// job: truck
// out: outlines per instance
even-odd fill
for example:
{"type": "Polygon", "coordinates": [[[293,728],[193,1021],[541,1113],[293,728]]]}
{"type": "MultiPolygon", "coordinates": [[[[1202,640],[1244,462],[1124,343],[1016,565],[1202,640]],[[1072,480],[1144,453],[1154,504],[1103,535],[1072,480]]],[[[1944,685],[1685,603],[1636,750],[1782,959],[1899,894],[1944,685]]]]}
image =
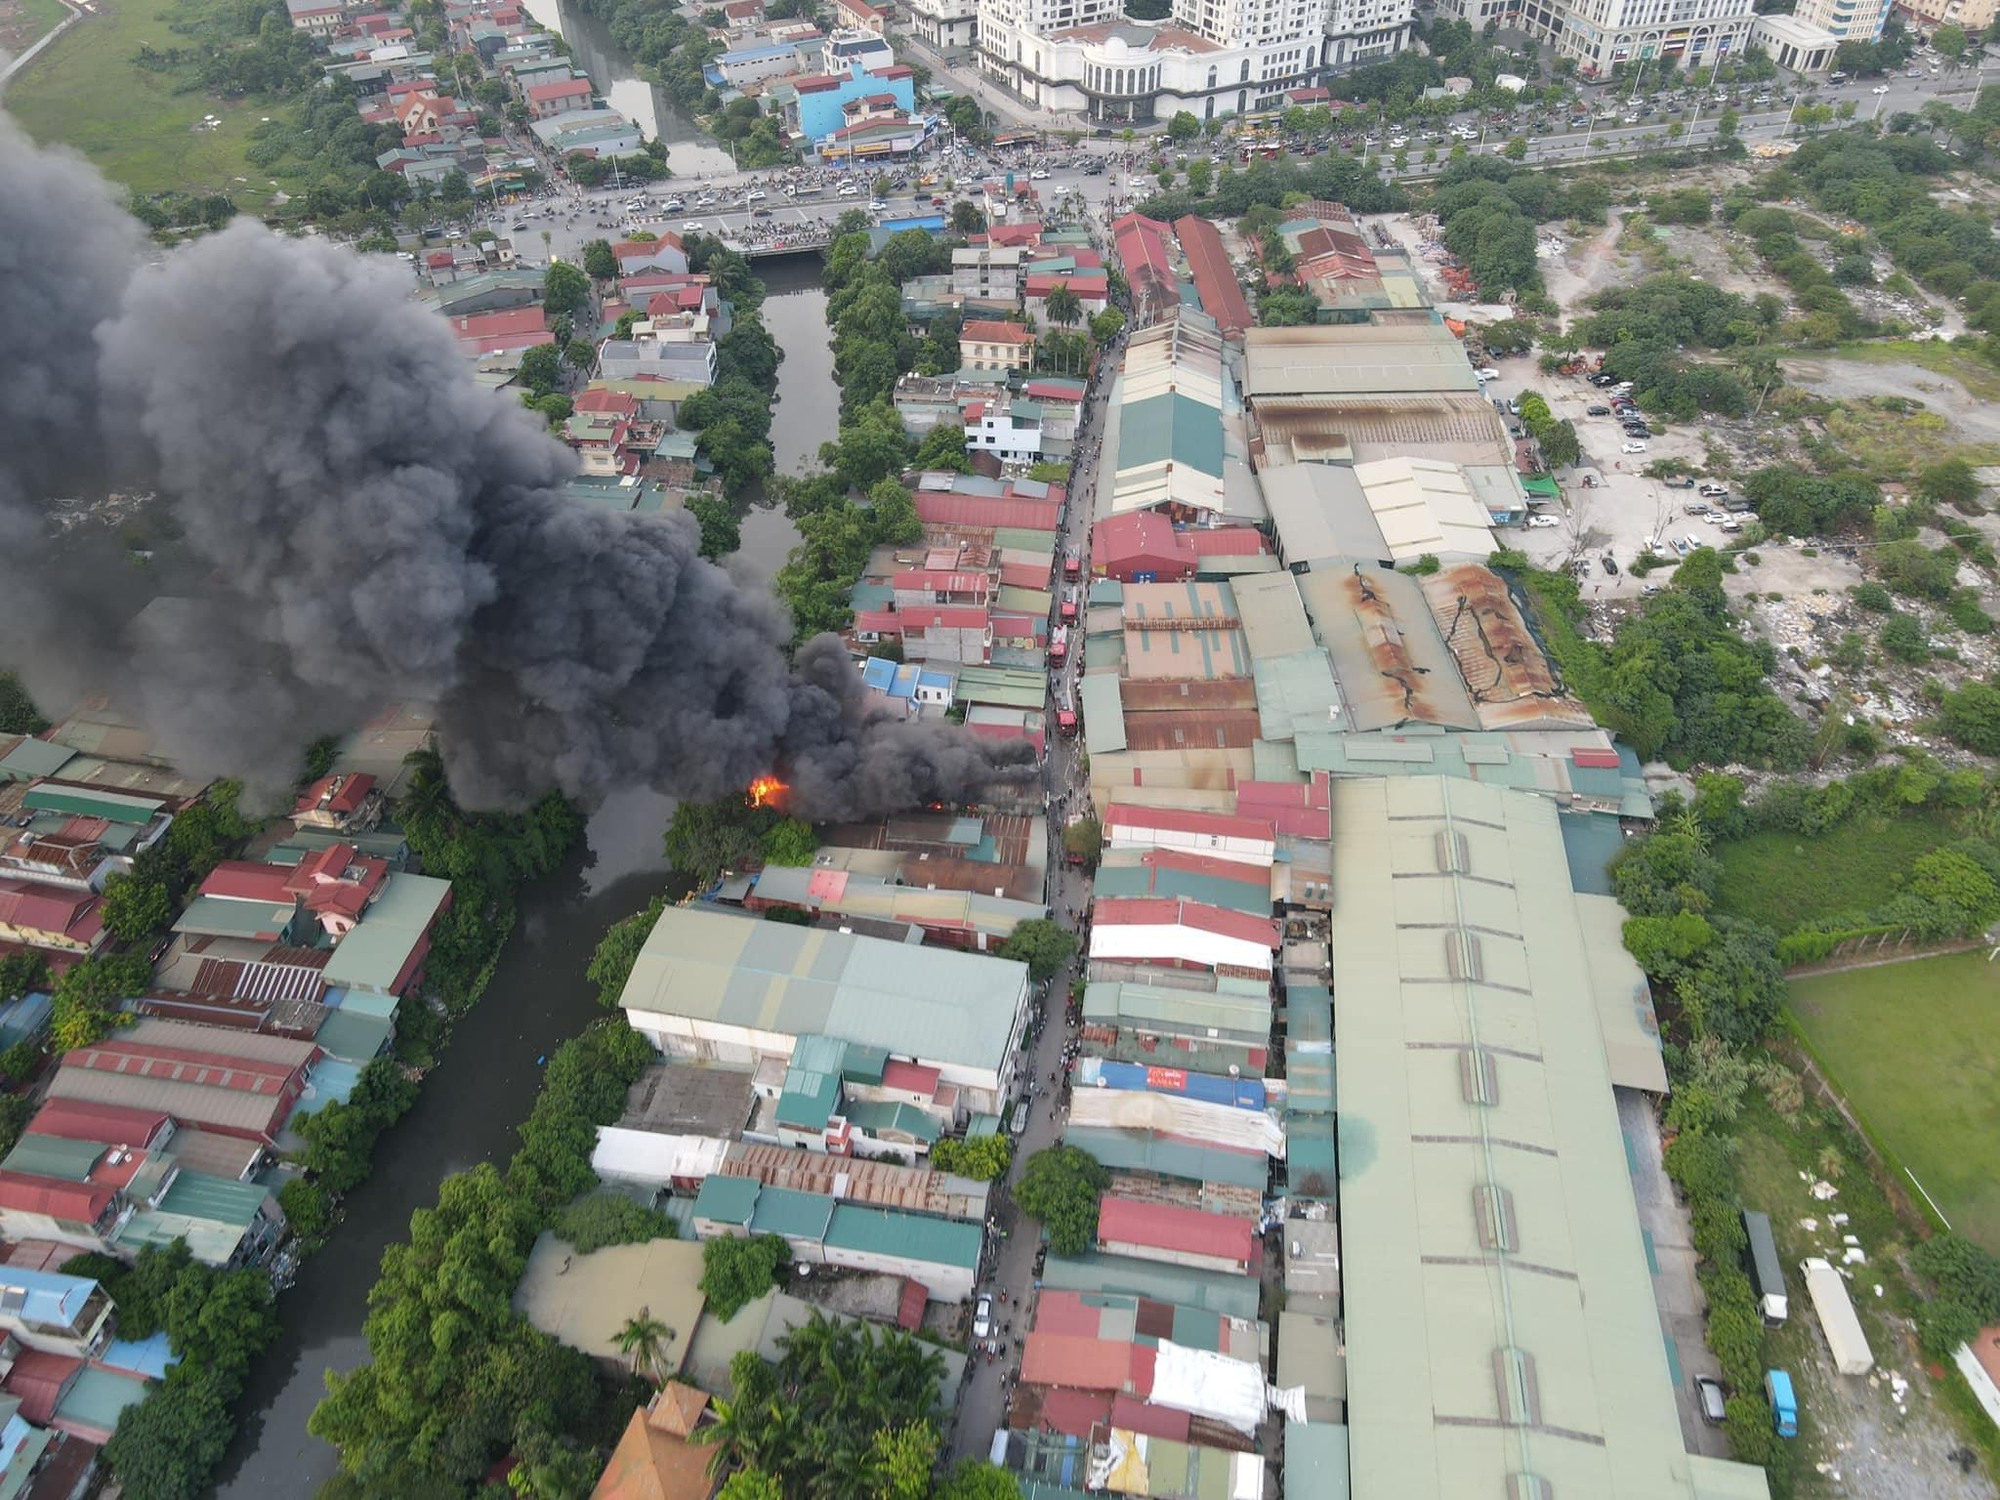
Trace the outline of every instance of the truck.
{"type": "Polygon", "coordinates": [[[1765,1391],[1772,1410],[1775,1432],[1782,1438],[1796,1437],[1798,1409],[1789,1373],[1779,1370],[1768,1370],[1765,1379],[1765,1391]]]}
{"type": "Polygon", "coordinates": [[[1079,606],[1079,589],[1073,585],[1065,588],[1060,607],[1060,620],[1065,623],[1073,623],[1078,618],[1079,606]]]}
{"type": "Polygon", "coordinates": [[[1803,1266],[1806,1283],[1838,1373],[1845,1375],[1866,1374],[1874,1365],[1872,1353],[1841,1274],[1825,1259],[1814,1257],[1806,1260],[1803,1266]]]}
{"type": "Polygon", "coordinates": [[[1078,579],[1080,575],[1081,559],[1079,550],[1073,548],[1066,551],[1064,565],[1064,573],[1067,580],[1074,581],[1078,579]]]}
{"type": "Polygon", "coordinates": [[[1741,1215],[1747,1243],[1746,1254],[1747,1269],[1765,1324],[1773,1328],[1784,1323],[1788,1315],[1788,1300],[1782,1267],[1775,1246],[1768,1215],[1758,1211],[1744,1210],[1741,1215]]]}
{"type": "Polygon", "coordinates": [[[1066,661],[1069,641],[1069,630],[1067,626],[1059,625],[1052,630],[1048,654],[1048,660],[1051,665],[1060,666],[1066,661]]]}
{"type": "Polygon", "coordinates": [[[1058,733],[1065,738],[1074,737],[1078,731],[1078,718],[1073,708],[1066,706],[1058,706],[1055,714],[1058,733]]]}

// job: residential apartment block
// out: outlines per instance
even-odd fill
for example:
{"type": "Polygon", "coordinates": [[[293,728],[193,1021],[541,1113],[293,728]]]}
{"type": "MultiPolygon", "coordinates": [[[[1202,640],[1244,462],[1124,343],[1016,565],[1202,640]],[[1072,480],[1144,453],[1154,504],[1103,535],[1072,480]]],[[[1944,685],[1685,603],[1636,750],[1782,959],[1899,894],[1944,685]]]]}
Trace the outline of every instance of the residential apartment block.
{"type": "MultiPolygon", "coordinates": [[[[1749,44],[1755,18],[1753,0],[1527,0],[1518,13],[1529,34],[1552,41],[1560,56],[1574,58],[1583,77],[1608,77],[1615,65],[1635,66],[1658,57],[1672,57],[1680,66],[1711,65],[1725,55],[1740,55],[1749,44]]],[[[1497,0],[1442,0],[1440,11],[1482,25],[1506,8],[1497,0]]]]}

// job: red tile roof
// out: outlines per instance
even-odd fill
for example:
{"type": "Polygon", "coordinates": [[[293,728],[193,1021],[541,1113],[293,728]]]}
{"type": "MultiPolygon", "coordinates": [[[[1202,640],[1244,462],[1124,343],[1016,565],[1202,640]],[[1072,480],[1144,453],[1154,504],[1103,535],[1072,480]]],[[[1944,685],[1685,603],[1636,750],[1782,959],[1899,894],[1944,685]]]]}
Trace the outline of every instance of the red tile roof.
{"type": "Polygon", "coordinates": [[[1237,785],[1237,810],[1239,815],[1271,818],[1280,833],[1286,836],[1323,839],[1331,837],[1330,793],[1326,773],[1320,772],[1308,783],[1246,781],[1237,785]]]}
{"type": "Polygon", "coordinates": [[[87,945],[95,942],[102,931],[101,897],[90,891],[81,892],[12,879],[0,879],[0,925],[10,926],[28,934],[59,938],[87,945]]]}
{"type": "Polygon", "coordinates": [[[970,605],[947,606],[920,606],[897,611],[904,631],[934,628],[944,629],[983,630],[990,626],[990,616],[985,609],[970,605]]]}
{"type": "Polygon", "coordinates": [[[1107,1195],[1100,1202],[1098,1238],[1103,1245],[1128,1244],[1220,1258],[1248,1263],[1255,1252],[1255,1233],[1252,1221],[1204,1211],[1107,1195]]]}
{"type": "Polygon", "coordinates": [[[983,596],[989,591],[990,581],[985,574],[924,570],[910,570],[894,574],[890,580],[892,588],[898,591],[939,591],[951,593],[969,593],[983,596]]]}
{"type": "Polygon", "coordinates": [[[24,1348],[16,1356],[11,1370],[0,1388],[21,1400],[20,1415],[29,1422],[45,1426],[52,1420],[57,1406],[68,1387],[85,1366],[84,1359],[24,1348]]]}
{"type": "Polygon", "coordinates": [[[1059,1432],[1078,1438],[1090,1438],[1098,1425],[1108,1421],[1114,1402],[1106,1393],[1056,1388],[1048,1390],[1042,1400],[1040,1414],[1045,1423],[1059,1432]]]}
{"type": "Polygon", "coordinates": [[[1099,931],[1122,926],[1179,926],[1207,932],[1276,950],[1281,940],[1277,921],[1181,898],[1122,897],[1098,899],[1092,909],[1093,928],[1099,931]]]}
{"type": "Polygon", "coordinates": [[[0,1169],[0,1210],[44,1215],[67,1223],[95,1225],[113,1201],[116,1193],[110,1188],[0,1169]]]}
{"type": "Polygon", "coordinates": [[[1020,1377],[1024,1382],[1086,1390],[1148,1394],[1151,1389],[1155,1351],[1149,1347],[1126,1342],[1035,1331],[1028,1335],[1020,1377]]]}
{"type": "Polygon", "coordinates": [[[1006,248],[1024,246],[1033,246],[1039,243],[1044,227],[1038,223],[996,225],[991,227],[985,237],[988,243],[997,248],[1006,248]]]}
{"type": "Polygon", "coordinates": [[[923,1096],[935,1095],[941,1076],[939,1068],[923,1066],[912,1062],[893,1060],[885,1064],[882,1086],[923,1096]]]}
{"type": "Polygon", "coordinates": [[[1037,1300],[1034,1331],[1043,1334],[1095,1338],[1102,1321],[1102,1308],[1085,1304],[1081,1292],[1044,1290],[1037,1300]]]}
{"type": "Polygon", "coordinates": [[[928,525],[949,525],[998,528],[1005,527],[1055,532],[1062,503],[1055,491],[1046,499],[1021,495],[995,496],[919,491],[915,498],[915,506],[920,519],[928,525]]]}
{"type": "Polygon", "coordinates": [[[164,1113],[71,1099],[53,1099],[44,1104],[30,1120],[26,1133],[72,1140],[143,1148],[152,1146],[173,1123],[170,1115],[164,1113]]]}
{"type": "Polygon", "coordinates": [[[295,804],[294,814],[304,814],[319,808],[324,797],[327,810],[348,815],[359,810],[376,783],[376,777],[368,774],[348,774],[323,777],[308,787],[295,804]]]}
{"type": "Polygon", "coordinates": [[[976,320],[963,324],[959,336],[961,342],[988,343],[1026,344],[1032,336],[1022,324],[1002,321],[976,320]]]}
{"type": "Polygon", "coordinates": [[[1156,581],[1168,581],[1193,574],[1196,553],[1184,535],[1165,517],[1150,511],[1134,511],[1104,519],[1091,529],[1092,569],[1108,572],[1134,571],[1134,564],[1156,564],[1151,568],[1138,567],[1137,571],[1165,572],[1166,576],[1156,581]]]}
{"type": "Polygon", "coordinates": [[[899,1303],[897,1323],[900,1328],[913,1332],[920,1329],[929,1298],[928,1288],[921,1282],[905,1278],[899,1303]]]}
{"type": "Polygon", "coordinates": [[[1190,267],[1202,309],[1214,319],[1225,336],[1239,335],[1255,321],[1215,225],[1192,214],[1175,221],[1174,228],[1190,267]]]}
{"type": "Polygon", "coordinates": [[[1123,828],[1213,835],[1257,841],[1274,841],[1275,827],[1269,819],[1113,803],[1107,810],[1104,820],[1107,829],[1123,828]]]}
{"type": "Polygon", "coordinates": [[[903,626],[901,617],[895,610],[862,610],[855,613],[853,627],[857,633],[874,633],[880,635],[901,635],[903,626]]]}
{"type": "Polygon", "coordinates": [[[266,1097],[280,1097],[300,1070],[281,1063],[225,1053],[149,1045],[119,1039],[116,1035],[102,1042],[66,1053],[60,1066],[212,1088],[266,1097]]]}
{"type": "Polygon", "coordinates": [[[1195,528],[1185,534],[1197,557],[1218,556],[1251,556],[1264,555],[1270,551],[1269,544],[1263,534],[1253,527],[1220,527],[1216,528],[1195,528]]]}
{"type": "Polygon", "coordinates": [[[1113,1398],[1109,1421],[1112,1426],[1156,1438],[1185,1443],[1189,1438],[1192,1417],[1190,1413],[1141,1401],[1121,1393],[1113,1398]]]}
{"type": "Polygon", "coordinates": [[[525,348],[550,341],[545,313],[539,305],[450,318],[450,323],[461,346],[477,351],[499,348],[525,348]]]}
{"type": "Polygon", "coordinates": [[[590,81],[584,78],[575,78],[554,83],[532,86],[526,91],[530,102],[544,102],[568,97],[587,96],[592,93],[593,87],[590,81]]]}
{"type": "Polygon", "coordinates": [[[294,892],[289,888],[292,872],[289,868],[250,861],[229,860],[219,863],[203,881],[199,889],[200,896],[288,906],[294,902],[294,892]]]}

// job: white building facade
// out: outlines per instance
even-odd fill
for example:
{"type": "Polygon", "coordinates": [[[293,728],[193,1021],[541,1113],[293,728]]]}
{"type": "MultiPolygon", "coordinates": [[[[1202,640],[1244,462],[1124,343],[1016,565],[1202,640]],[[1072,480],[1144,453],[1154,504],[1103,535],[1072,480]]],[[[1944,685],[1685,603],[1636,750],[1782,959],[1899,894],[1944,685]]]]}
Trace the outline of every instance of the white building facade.
{"type": "Polygon", "coordinates": [[[1136,125],[1164,121],[1183,109],[1205,120],[1284,106],[1288,91],[1315,85],[1327,67],[1343,68],[1393,55],[1408,41],[1412,0],[1177,0],[1167,23],[1132,23],[1103,0],[978,0],[978,53],[982,70],[1040,108],[1079,115],[1092,123],[1136,125]]]}
{"type": "MultiPolygon", "coordinates": [[[[1749,44],[1755,18],[1753,0],[1527,0],[1521,11],[1521,23],[1532,35],[1552,41],[1560,55],[1574,58],[1583,77],[1608,77],[1620,63],[1629,70],[1654,59],[1671,56],[1680,67],[1711,66],[1725,57],[1742,54],[1749,44]]],[[[1439,9],[1482,25],[1491,7],[1480,0],[1445,0],[1439,9]]]]}
{"type": "MultiPolygon", "coordinates": [[[[1797,21],[1824,29],[1840,41],[1876,42],[1880,40],[1891,8],[1889,0],[1799,0],[1793,13],[1797,21]]],[[[1985,8],[1990,21],[1991,6],[1985,8]]]]}
{"type": "Polygon", "coordinates": [[[979,0],[909,0],[913,31],[928,46],[949,56],[970,50],[977,41],[979,0]]]}

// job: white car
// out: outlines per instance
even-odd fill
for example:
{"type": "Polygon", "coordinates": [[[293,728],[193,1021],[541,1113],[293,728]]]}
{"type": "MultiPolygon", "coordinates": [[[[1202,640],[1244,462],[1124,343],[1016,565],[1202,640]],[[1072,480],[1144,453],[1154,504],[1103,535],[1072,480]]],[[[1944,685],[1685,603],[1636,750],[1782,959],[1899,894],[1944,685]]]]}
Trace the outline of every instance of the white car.
{"type": "Polygon", "coordinates": [[[1622,445],[1621,452],[1627,455],[1643,454],[1649,451],[1648,446],[1644,441],[1629,441],[1622,445]]]}
{"type": "Polygon", "coordinates": [[[990,1337],[993,1331],[992,1316],[992,1299],[990,1295],[983,1295],[977,1300],[973,1325],[973,1337],[980,1339],[990,1337]]]}
{"type": "Polygon", "coordinates": [[[858,196],[861,190],[858,184],[848,182],[841,185],[837,190],[838,197],[851,197],[858,196]]]}
{"type": "Polygon", "coordinates": [[[886,211],[888,205],[884,200],[878,199],[871,199],[867,205],[869,212],[880,213],[886,211]]]}
{"type": "Polygon", "coordinates": [[[1491,367],[1481,367],[1476,370],[1476,377],[1482,384],[1488,381],[1500,378],[1500,371],[1491,367]]]}
{"type": "Polygon", "coordinates": [[[1551,514],[1536,514],[1529,517],[1526,524],[1531,528],[1553,528],[1561,525],[1561,518],[1551,514]]]}
{"type": "Polygon", "coordinates": [[[1878,95],[1887,95],[1890,91],[1889,86],[1885,84],[1881,84],[1873,87],[1871,93],[1878,95]]]}
{"type": "Polygon", "coordinates": [[[690,233],[701,233],[704,227],[702,221],[685,221],[681,226],[681,232],[685,234],[690,233]]]}
{"type": "Polygon", "coordinates": [[[752,189],[746,195],[746,201],[751,202],[758,202],[766,200],[767,196],[766,192],[760,189],[752,189]]]}
{"type": "Polygon", "coordinates": [[[1031,180],[1044,180],[1049,178],[1051,174],[1047,168],[1033,168],[1030,174],[1031,180]]]}
{"type": "Polygon", "coordinates": [[[680,213],[685,211],[687,206],[685,200],[677,197],[668,200],[664,206],[665,211],[672,213],[680,213]]]}

